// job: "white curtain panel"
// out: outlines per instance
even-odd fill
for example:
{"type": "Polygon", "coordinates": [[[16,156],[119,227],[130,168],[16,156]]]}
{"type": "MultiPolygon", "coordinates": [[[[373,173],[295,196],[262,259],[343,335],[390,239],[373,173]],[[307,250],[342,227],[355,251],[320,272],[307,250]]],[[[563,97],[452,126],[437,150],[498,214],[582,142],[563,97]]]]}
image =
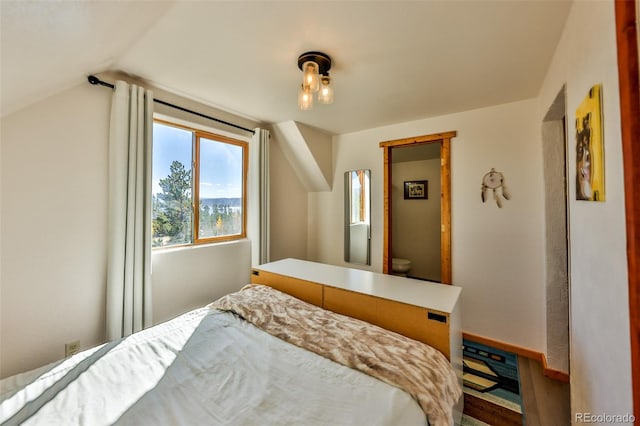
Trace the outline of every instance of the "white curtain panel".
{"type": "Polygon", "coordinates": [[[269,152],[270,134],[268,130],[260,129],[258,133],[260,152],[260,242],[260,254],[259,261],[261,265],[270,261],[270,234],[269,230],[270,226],[270,220],[269,216],[270,206],[270,194],[269,187],[270,183],[269,176],[269,152]]]}
{"type": "Polygon", "coordinates": [[[114,340],[131,334],[152,325],[150,265],[151,253],[151,166],[153,111],[153,93],[142,88],[122,81],[116,81],[112,102],[109,147],[109,211],[107,291],[107,340],[114,340]]]}
{"type": "Polygon", "coordinates": [[[256,128],[250,147],[249,182],[249,189],[248,200],[249,204],[248,229],[248,235],[252,242],[252,267],[269,262],[269,156],[269,146],[270,134],[268,130],[256,128]]]}

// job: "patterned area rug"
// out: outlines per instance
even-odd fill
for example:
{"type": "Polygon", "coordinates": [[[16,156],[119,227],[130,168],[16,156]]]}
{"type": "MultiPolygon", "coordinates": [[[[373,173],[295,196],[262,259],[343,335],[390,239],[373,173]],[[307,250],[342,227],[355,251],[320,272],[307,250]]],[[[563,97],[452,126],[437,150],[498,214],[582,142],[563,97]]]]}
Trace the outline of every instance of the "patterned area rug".
{"type": "Polygon", "coordinates": [[[463,371],[465,404],[462,425],[469,426],[489,424],[493,426],[514,425],[524,425],[517,360],[517,355],[471,341],[463,340],[463,371]]]}

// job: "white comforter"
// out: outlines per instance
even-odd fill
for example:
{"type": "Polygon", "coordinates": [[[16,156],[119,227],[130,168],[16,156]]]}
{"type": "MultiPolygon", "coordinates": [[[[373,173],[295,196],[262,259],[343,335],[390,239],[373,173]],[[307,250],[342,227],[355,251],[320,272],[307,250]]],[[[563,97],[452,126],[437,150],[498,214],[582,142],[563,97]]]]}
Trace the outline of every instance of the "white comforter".
{"type": "Polygon", "coordinates": [[[0,423],[34,425],[127,425],[285,425],[426,425],[425,416],[417,403],[404,391],[273,337],[229,313],[202,308],[124,339],[89,350],[31,375],[27,373],[3,380],[0,384],[0,423]]]}

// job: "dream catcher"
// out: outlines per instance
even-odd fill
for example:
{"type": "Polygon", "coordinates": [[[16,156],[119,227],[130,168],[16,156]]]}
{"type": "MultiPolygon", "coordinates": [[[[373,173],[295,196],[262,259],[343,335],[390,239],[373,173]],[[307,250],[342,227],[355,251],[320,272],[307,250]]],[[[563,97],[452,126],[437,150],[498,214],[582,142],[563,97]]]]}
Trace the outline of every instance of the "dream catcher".
{"type": "Polygon", "coordinates": [[[502,206],[502,198],[509,201],[510,196],[504,183],[503,173],[495,171],[493,167],[491,171],[485,174],[482,180],[481,189],[481,197],[483,202],[486,202],[488,197],[488,193],[491,189],[493,192],[493,198],[500,209],[502,206]]]}

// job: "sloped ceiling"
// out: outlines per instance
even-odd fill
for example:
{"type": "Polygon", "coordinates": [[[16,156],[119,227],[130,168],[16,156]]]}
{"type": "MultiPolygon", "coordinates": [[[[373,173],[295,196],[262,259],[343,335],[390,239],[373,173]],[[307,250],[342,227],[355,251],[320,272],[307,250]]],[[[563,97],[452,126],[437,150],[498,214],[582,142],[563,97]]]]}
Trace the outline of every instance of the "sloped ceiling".
{"type": "Polygon", "coordinates": [[[103,2],[62,1],[58,2],[4,1],[0,2],[1,25],[0,34],[1,70],[0,74],[1,110],[3,116],[58,92],[86,81],[88,74],[112,68],[117,59],[156,22],[171,4],[156,2],[103,2]]]}
{"type": "Polygon", "coordinates": [[[119,69],[160,87],[261,122],[275,123],[293,120],[334,134],[354,131],[524,99],[536,96],[560,35],[571,4],[566,1],[474,1],[248,2],[244,1],[222,2],[60,2],[2,1],[1,6],[1,108],[4,115],[86,79],[86,74],[119,69]],[[298,111],[297,96],[302,73],[297,69],[297,56],[307,50],[320,50],[330,55],[334,62],[331,73],[335,87],[335,104],[314,106],[310,111],[298,111]]]}
{"type": "Polygon", "coordinates": [[[307,190],[313,192],[330,191],[332,187],[331,138],[327,135],[293,121],[276,123],[272,126],[274,135],[279,142],[280,147],[300,180],[307,190]]]}

